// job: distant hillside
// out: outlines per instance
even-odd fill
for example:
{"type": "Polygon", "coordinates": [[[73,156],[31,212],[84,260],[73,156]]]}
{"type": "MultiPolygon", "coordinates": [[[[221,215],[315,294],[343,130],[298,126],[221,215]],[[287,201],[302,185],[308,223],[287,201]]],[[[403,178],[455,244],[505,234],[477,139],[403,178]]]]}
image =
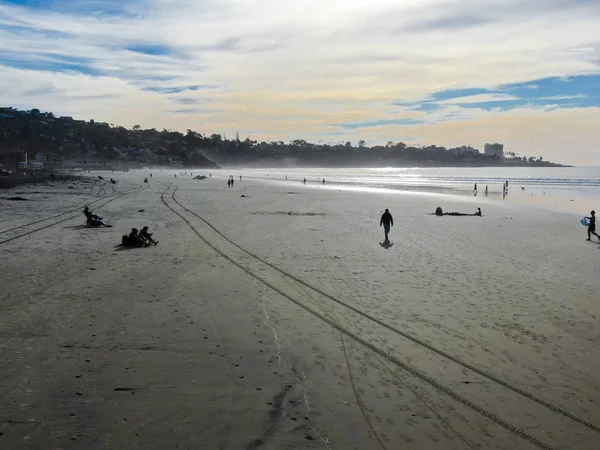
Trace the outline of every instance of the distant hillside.
{"type": "Polygon", "coordinates": [[[60,164],[65,161],[74,161],[97,165],[101,163],[108,166],[134,167],[141,165],[168,165],[175,164],[188,167],[216,168],[219,166],[208,158],[196,139],[191,139],[179,133],[166,130],[161,131],[136,129],[130,130],[123,127],[92,121],[75,120],[70,117],[56,117],[51,113],[43,113],[36,109],[29,111],[21,111],[11,108],[0,108],[0,149],[5,165],[11,161],[13,151],[20,150],[27,151],[30,159],[35,158],[36,154],[43,154],[48,165],[60,164]]]}
{"type": "Polygon", "coordinates": [[[138,126],[128,129],[110,124],[91,121],[75,120],[70,117],[56,117],[51,113],[43,113],[38,110],[22,111],[11,108],[0,108],[0,156],[4,155],[5,164],[11,153],[16,150],[26,150],[32,159],[37,154],[45,154],[49,165],[73,160],[96,164],[128,166],[151,165],[174,165],[186,167],[218,167],[217,163],[223,165],[265,167],[370,167],[445,166],[560,166],[534,157],[522,157],[512,154],[510,158],[485,155],[468,146],[448,149],[432,145],[427,147],[412,147],[400,142],[396,143],[390,142],[384,146],[368,147],[364,141],[359,141],[357,147],[348,142],[329,144],[315,144],[302,140],[294,140],[288,143],[280,141],[259,142],[249,139],[225,139],[219,134],[206,135],[190,130],[183,134],[176,131],[149,129],[142,129],[138,126]]]}

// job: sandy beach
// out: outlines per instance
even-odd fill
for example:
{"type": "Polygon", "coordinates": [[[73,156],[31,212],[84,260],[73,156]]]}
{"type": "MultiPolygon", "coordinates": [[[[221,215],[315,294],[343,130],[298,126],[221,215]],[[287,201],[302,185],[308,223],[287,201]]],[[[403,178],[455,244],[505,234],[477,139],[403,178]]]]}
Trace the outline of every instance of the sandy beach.
{"type": "Polygon", "coordinates": [[[593,449],[600,438],[600,352],[598,243],[588,241],[577,217],[514,204],[423,192],[361,192],[244,178],[229,189],[222,174],[203,181],[156,172],[146,185],[143,172],[113,174],[119,185],[85,181],[21,187],[0,192],[3,197],[22,196],[26,201],[0,200],[0,449],[471,449],[593,449]],[[118,248],[123,233],[147,225],[160,244],[139,250],[118,248]],[[85,229],[82,208],[87,204],[114,228],[85,229]],[[386,207],[395,216],[389,245],[384,243],[379,218],[386,207]],[[447,211],[473,212],[481,205],[484,217],[438,217],[430,215],[440,205],[447,211]]]}

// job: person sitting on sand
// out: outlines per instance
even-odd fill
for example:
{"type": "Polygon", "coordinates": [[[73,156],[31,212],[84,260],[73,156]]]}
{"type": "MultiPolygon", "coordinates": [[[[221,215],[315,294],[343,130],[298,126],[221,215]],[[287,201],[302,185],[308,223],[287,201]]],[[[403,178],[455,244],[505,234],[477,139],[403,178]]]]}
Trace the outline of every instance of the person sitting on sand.
{"type": "Polygon", "coordinates": [[[131,247],[148,246],[148,244],[144,244],[144,242],[140,237],[137,229],[136,228],[132,228],[131,234],[127,235],[123,235],[122,240],[122,245],[126,247],[131,247]]]}
{"type": "Polygon", "coordinates": [[[140,232],[139,233],[139,238],[149,245],[151,243],[155,245],[159,242],[155,240],[151,237],[152,235],[153,234],[148,232],[148,226],[144,226],[140,232]]]}
{"type": "Polygon", "coordinates": [[[476,214],[475,212],[474,216],[479,216],[481,217],[482,215],[481,208],[478,208],[476,214]]]}
{"type": "Polygon", "coordinates": [[[83,211],[86,218],[90,219],[90,218],[98,220],[102,220],[102,218],[93,213],[88,209],[90,208],[86,206],[83,211]]]}
{"type": "Polygon", "coordinates": [[[593,234],[598,237],[599,242],[600,240],[600,236],[596,233],[595,228],[596,230],[595,223],[595,219],[596,221],[595,214],[595,210],[591,210],[591,216],[589,217],[585,217],[589,220],[588,231],[588,241],[591,241],[591,235],[593,234]]]}
{"type": "Polygon", "coordinates": [[[388,236],[390,229],[391,226],[393,226],[393,218],[391,214],[388,209],[385,209],[385,211],[381,217],[380,222],[380,228],[383,224],[385,236],[385,241],[388,241],[388,236]]]}

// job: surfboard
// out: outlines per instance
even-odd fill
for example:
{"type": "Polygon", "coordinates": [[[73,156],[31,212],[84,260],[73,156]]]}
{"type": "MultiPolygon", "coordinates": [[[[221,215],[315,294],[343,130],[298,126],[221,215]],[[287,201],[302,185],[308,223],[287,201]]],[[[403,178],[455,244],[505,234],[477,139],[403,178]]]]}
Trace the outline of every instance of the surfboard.
{"type": "Polygon", "coordinates": [[[580,221],[580,223],[584,226],[589,226],[590,224],[589,220],[585,217],[583,217],[580,221]]]}

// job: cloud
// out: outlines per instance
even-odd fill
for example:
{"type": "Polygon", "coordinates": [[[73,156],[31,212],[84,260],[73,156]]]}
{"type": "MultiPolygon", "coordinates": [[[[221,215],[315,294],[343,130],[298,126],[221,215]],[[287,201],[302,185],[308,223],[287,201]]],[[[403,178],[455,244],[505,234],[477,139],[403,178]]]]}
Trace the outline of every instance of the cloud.
{"type": "MultiPolygon", "coordinates": [[[[249,130],[262,139],[336,139],[341,135],[355,141],[363,137],[371,143],[384,142],[402,135],[427,140],[438,133],[438,144],[445,145],[458,125],[474,145],[484,145],[486,138],[475,128],[485,120],[495,139],[513,146],[518,133],[499,126],[517,115],[521,118],[518,127],[541,130],[545,119],[549,125],[546,134],[557,137],[543,150],[552,153],[569,129],[553,119],[559,112],[569,118],[584,117],[586,125],[593,120],[576,112],[599,109],[600,3],[596,0],[416,0],[345,0],[289,2],[270,0],[138,0],[119,2],[113,0],[35,1],[0,2],[0,87],[5,105],[42,109],[131,126],[139,123],[147,127],[184,129],[203,127],[200,131],[233,134],[249,130]]],[[[580,127],[578,140],[593,160],[598,153],[597,127],[580,127]]]]}
{"type": "Polygon", "coordinates": [[[481,93],[481,94],[459,97],[451,98],[436,102],[439,104],[473,104],[494,102],[513,101],[519,100],[519,98],[511,95],[500,93],[481,93]]]}

